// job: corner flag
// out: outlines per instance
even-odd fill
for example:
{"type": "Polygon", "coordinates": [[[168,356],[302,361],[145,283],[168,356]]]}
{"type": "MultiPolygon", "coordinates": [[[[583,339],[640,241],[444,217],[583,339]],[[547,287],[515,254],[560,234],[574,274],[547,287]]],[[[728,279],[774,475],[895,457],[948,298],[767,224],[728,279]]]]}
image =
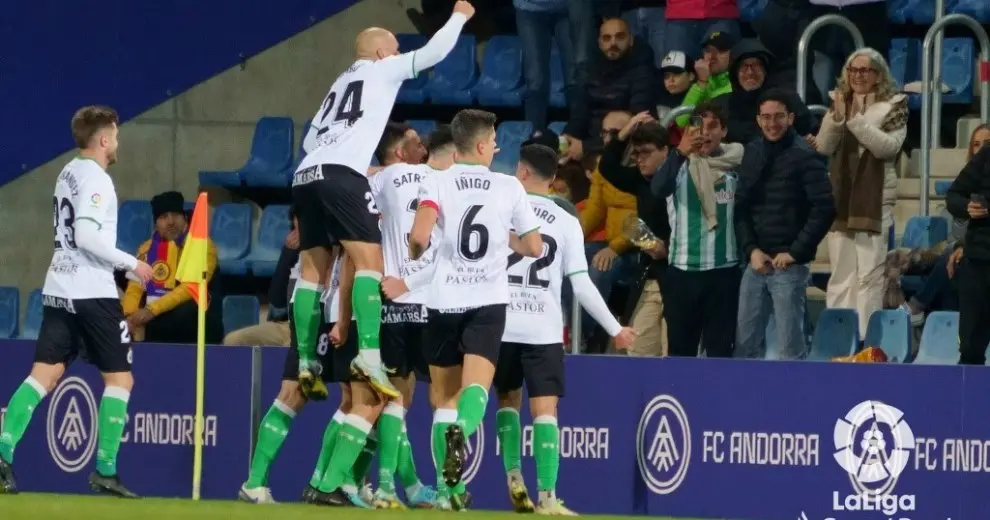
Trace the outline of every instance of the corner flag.
{"type": "Polygon", "coordinates": [[[205,283],[208,261],[208,235],[207,216],[208,212],[207,193],[199,193],[194,209],[190,225],[176,273],[176,279],[182,282],[184,287],[190,292],[193,299],[200,305],[208,305],[206,301],[201,302],[199,286],[205,283]]]}

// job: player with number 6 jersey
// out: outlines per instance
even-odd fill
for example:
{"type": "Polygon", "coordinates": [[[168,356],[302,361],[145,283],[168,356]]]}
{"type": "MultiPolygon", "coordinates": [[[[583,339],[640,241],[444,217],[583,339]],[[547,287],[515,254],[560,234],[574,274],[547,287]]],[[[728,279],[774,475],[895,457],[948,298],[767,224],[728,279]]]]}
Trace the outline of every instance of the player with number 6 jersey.
{"type": "Polygon", "coordinates": [[[569,516],[574,515],[556,496],[555,490],[559,463],[559,433],[557,425],[557,400],[564,395],[563,311],[561,304],[561,291],[564,279],[569,279],[576,298],[589,313],[615,340],[618,347],[628,349],[636,335],[633,329],[621,327],[588,276],[583,233],[579,221],[549,195],[558,160],[556,151],[539,143],[522,146],[516,176],[527,191],[533,211],[539,222],[544,246],[542,253],[536,260],[513,252],[508,259],[508,281],[510,300],[494,382],[500,405],[496,417],[498,435],[508,479],[510,498],[516,511],[569,516]],[[533,452],[536,459],[539,501],[535,509],[524,483],[521,471],[521,388],[526,383],[534,425],[533,452]]]}
{"type": "Polygon", "coordinates": [[[332,263],[330,246],[341,245],[355,265],[352,287],[355,319],[357,323],[359,352],[352,367],[380,393],[390,398],[400,396],[382,367],[379,349],[381,314],[380,284],[383,268],[378,212],[365,175],[402,83],[438,63],[453,49],[463,26],[475,11],[469,2],[455,2],[454,11],[447,23],[421,49],[400,54],[395,36],[385,29],[371,28],[361,31],[356,40],[356,61],[336,79],[313,118],[313,126],[307,133],[303,145],[307,155],[295,172],[292,184],[292,196],[298,212],[300,227],[301,273],[297,286],[294,324],[299,344],[299,383],[309,398],[324,399],[327,391],[319,376],[322,369],[314,353],[319,325],[319,296],[327,283],[326,275],[332,263]]]}
{"type": "Polygon", "coordinates": [[[69,364],[82,354],[103,373],[105,388],[99,407],[97,470],[88,477],[92,490],[135,499],[135,494],[123,486],[117,473],[116,460],[127,415],[127,405],[132,387],[130,332],[124,317],[114,278],[114,269],[130,270],[145,284],[153,274],[149,265],[116,248],[117,200],[113,182],[105,170],[116,161],[118,142],[118,115],[109,107],[89,106],[76,111],[71,123],[72,134],[80,154],[65,166],[58,177],[53,197],[54,231],[54,253],[43,289],[43,316],[31,372],[10,399],[0,435],[0,492],[17,493],[17,488],[12,468],[14,452],[41,400],[55,388],[69,364]]]}

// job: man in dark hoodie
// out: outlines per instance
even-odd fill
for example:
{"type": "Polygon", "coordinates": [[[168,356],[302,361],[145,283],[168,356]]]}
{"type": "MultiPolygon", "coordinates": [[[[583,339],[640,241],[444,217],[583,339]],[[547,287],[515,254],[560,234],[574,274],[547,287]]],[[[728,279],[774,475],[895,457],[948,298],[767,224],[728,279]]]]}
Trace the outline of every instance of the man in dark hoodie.
{"type": "Polygon", "coordinates": [[[595,53],[589,61],[588,79],[583,88],[577,88],[576,98],[571,104],[571,114],[562,136],[567,142],[566,156],[573,160],[579,160],[583,156],[585,147],[598,148],[602,145],[600,136],[601,122],[607,112],[619,110],[635,113],[643,111],[655,112],[653,52],[647,44],[636,44],[626,23],[622,19],[606,19],[600,27],[598,41],[601,53],[595,53]]]}
{"type": "MultiPolygon", "coordinates": [[[[774,64],[774,56],[756,39],[743,39],[732,48],[729,72],[732,90],[728,98],[728,116],[729,120],[727,141],[745,144],[762,135],[757,119],[759,100],[770,88],[774,87],[768,79],[774,64]]],[[[799,135],[809,137],[813,135],[813,119],[807,108],[794,91],[782,90],[778,94],[787,96],[795,118],[793,128],[799,135]]]]}

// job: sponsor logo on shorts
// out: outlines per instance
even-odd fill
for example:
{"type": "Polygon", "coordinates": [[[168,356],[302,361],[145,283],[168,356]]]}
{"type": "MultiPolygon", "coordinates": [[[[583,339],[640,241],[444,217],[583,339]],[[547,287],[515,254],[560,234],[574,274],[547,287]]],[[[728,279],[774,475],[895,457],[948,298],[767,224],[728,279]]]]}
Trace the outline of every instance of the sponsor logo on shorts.
{"type": "Polygon", "coordinates": [[[54,461],[63,471],[71,473],[78,472],[87,466],[96,450],[97,440],[96,432],[97,426],[97,404],[91,389],[83,379],[73,376],[63,380],[53,392],[47,415],[47,443],[54,461]]]}
{"type": "Polygon", "coordinates": [[[685,410],[677,399],[667,394],[656,395],[647,405],[637,426],[637,462],[641,476],[649,489],[656,494],[664,495],[672,493],[684,482],[690,461],[691,451],[691,436],[690,427],[685,410]]]}

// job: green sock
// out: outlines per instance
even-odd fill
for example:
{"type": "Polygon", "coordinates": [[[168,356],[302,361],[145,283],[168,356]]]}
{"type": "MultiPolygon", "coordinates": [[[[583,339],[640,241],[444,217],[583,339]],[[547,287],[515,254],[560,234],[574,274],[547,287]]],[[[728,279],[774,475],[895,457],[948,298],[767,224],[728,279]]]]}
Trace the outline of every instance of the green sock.
{"type": "Polygon", "coordinates": [[[439,496],[449,498],[451,490],[446,486],[443,476],[443,465],[446,455],[446,439],[445,435],[446,429],[457,419],[457,411],[452,409],[437,409],[434,414],[434,420],[432,429],[431,442],[434,463],[436,474],[436,488],[439,496]]]}
{"type": "Polygon", "coordinates": [[[521,424],[519,412],[513,408],[502,408],[496,412],[497,433],[499,444],[502,454],[502,458],[505,470],[507,473],[514,470],[521,470],[521,424]]]}
{"type": "Polygon", "coordinates": [[[403,424],[400,443],[397,458],[397,465],[396,474],[403,487],[407,489],[421,483],[417,473],[414,459],[405,424],[403,424]]]}
{"type": "Polygon", "coordinates": [[[127,419],[127,405],[130,395],[129,391],[119,387],[108,386],[104,390],[98,413],[98,444],[96,469],[100,475],[109,477],[117,474],[116,463],[122,436],[127,419]]]}
{"type": "Polygon", "coordinates": [[[266,486],[269,469],[282,445],[296,413],[282,402],[276,400],[270,407],[259,426],[256,444],[250,466],[248,480],[244,483],[244,488],[251,489],[266,486]]]}
{"type": "Polygon", "coordinates": [[[382,274],[375,271],[361,270],[356,272],[352,290],[352,301],[353,313],[357,323],[358,335],[358,350],[379,349],[379,336],[381,321],[381,282],[382,274]]]}
{"type": "Polygon", "coordinates": [[[359,416],[352,414],[347,416],[347,420],[340,428],[339,434],[326,472],[318,488],[322,492],[327,493],[331,492],[343,485],[348,479],[352,478],[354,465],[361,453],[371,428],[371,424],[359,416]]]}
{"type": "Polygon", "coordinates": [[[477,384],[473,384],[463,389],[457,403],[457,423],[463,428],[465,436],[468,437],[475,432],[483,420],[486,410],[488,402],[488,390],[477,384]]]}
{"type": "Polygon", "coordinates": [[[395,487],[394,483],[400,449],[403,439],[403,423],[405,410],[400,404],[389,403],[380,417],[377,426],[380,444],[378,486],[380,490],[390,494],[395,494],[395,487]]]}
{"type": "Polygon", "coordinates": [[[316,359],[315,351],[318,338],[319,328],[322,317],[320,297],[323,289],[317,284],[300,279],[296,283],[292,297],[292,306],[293,318],[297,341],[297,347],[300,361],[312,361],[316,359]]]}
{"type": "Polygon", "coordinates": [[[357,487],[361,487],[365,481],[370,471],[374,457],[379,448],[379,441],[375,429],[372,429],[367,438],[365,444],[357,458],[352,468],[353,481],[357,487]]]}
{"type": "Polygon", "coordinates": [[[537,483],[539,491],[555,491],[559,467],[559,432],[556,418],[552,416],[539,416],[534,419],[534,429],[533,448],[537,470],[537,483]]]}
{"type": "Polygon", "coordinates": [[[340,429],[344,422],[346,415],[338,409],[334,414],[332,419],[328,424],[324,432],[321,450],[312,476],[310,482],[310,486],[314,488],[318,487],[324,476],[328,467],[340,429]]]}
{"type": "Polygon", "coordinates": [[[0,458],[12,464],[15,448],[29,425],[33,413],[38,405],[47,393],[42,385],[30,376],[17,389],[9,401],[0,436],[0,458]]]}

